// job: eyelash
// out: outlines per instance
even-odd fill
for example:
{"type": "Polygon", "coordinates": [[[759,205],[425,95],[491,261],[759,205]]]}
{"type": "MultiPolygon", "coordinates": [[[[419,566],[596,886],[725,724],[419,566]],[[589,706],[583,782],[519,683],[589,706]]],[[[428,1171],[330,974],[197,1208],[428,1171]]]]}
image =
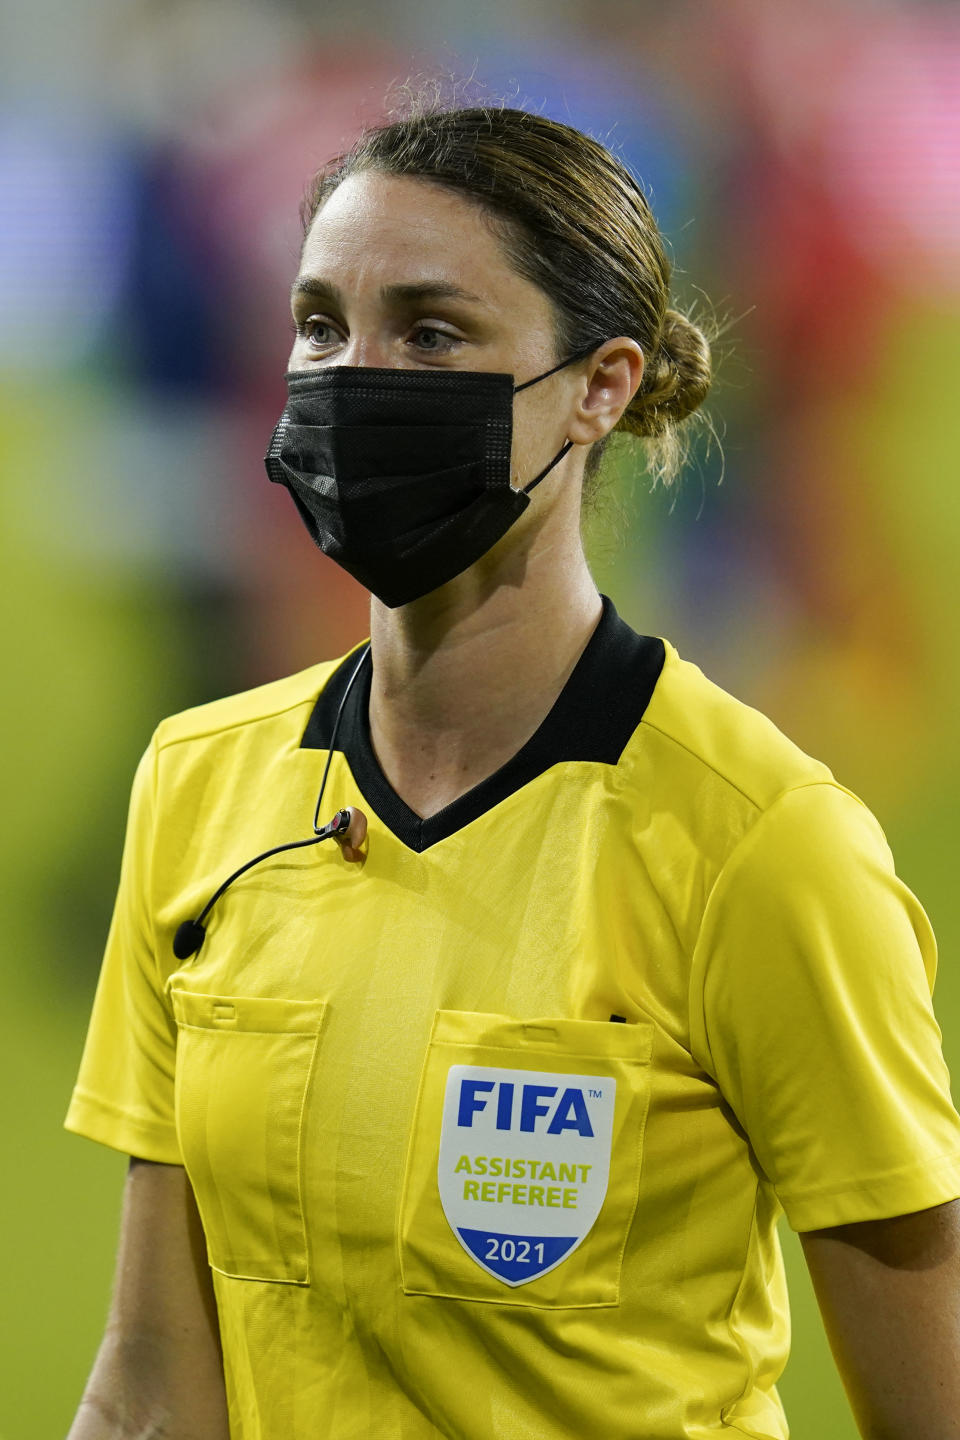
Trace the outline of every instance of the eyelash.
{"type": "MultiPolygon", "coordinates": [[[[424,325],[414,325],[413,332],[416,336],[426,333],[438,336],[442,344],[424,353],[439,353],[444,346],[462,343],[459,338],[434,326],[424,325]]],[[[309,340],[309,329],[310,325],[316,325],[329,329],[334,329],[330,322],[310,319],[303,322],[292,321],[291,330],[295,337],[309,340]]]]}

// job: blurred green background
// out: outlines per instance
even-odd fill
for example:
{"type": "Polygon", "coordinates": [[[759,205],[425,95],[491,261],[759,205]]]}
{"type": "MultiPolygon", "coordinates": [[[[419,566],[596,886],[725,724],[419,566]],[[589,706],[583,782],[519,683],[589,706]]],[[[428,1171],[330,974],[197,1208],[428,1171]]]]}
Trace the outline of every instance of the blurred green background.
{"type": "MultiPolygon", "coordinates": [[[[299,196],[311,172],[380,112],[388,84],[424,72],[455,77],[582,127],[614,147],[642,178],[677,261],[677,296],[728,319],[713,412],[724,452],[701,443],[681,487],[652,490],[636,457],[617,455],[589,539],[598,581],[637,630],[666,636],[718,683],[763,711],[871,806],[938,935],[941,957],[935,1004],[952,1073],[960,1066],[960,927],[955,896],[960,640],[958,633],[960,276],[960,24],[955,6],[852,0],[651,5],[644,0],[351,1],[241,0],[38,0],[5,16],[0,91],[0,579],[6,603],[4,953],[0,1047],[6,1140],[0,1223],[7,1239],[0,1313],[0,1431],[6,1440],[35,1440],[66,1433],[99,1340],[108,1302],[125,1159],[62,1132],[112,903],[129,786],[137,758],[162,715],[338,654],[366,633],[365,594],[310,547],[290,504],[266,483],[260,458],[282,404],[299,196]]],[[[795,1440],[852,1440],[856,1433],[827,1348],[796,1239],[784,1224],[795,1346],[781,1387],[795,1440]]]]}

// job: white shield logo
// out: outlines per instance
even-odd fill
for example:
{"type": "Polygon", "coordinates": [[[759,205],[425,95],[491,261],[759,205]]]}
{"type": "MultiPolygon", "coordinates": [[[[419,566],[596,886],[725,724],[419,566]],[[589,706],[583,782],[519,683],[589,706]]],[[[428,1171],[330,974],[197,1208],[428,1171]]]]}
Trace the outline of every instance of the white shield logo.
{"type": "Polygon", "coordinates": [[[452,1065],[447,1078],[439,1152],[438,1183],[444,1214],[461,1245],[481,1267],[507,1285],[520,1286],[556,1267],[581,1243],[597,1219],[607,1192],[616,1084],[609,1076],[563,1074],[482,1066],[452,1065]]]}

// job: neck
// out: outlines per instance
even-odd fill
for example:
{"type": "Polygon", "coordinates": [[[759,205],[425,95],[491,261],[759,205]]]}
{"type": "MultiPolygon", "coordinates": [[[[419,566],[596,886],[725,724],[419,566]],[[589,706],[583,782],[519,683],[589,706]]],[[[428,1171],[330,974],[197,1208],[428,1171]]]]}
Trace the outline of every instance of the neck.
{"type": "Polygon", "coordinates": [[[584,557],[578,527],[547,524],[533,540],[498,556],[504,541],[469,571],[422,600],[392,611],[374,599],[371,614],[372,679],[370,703],[371,739],[380,764],[392,786],[416,813],[430,815],[488,776],[520,749],[546,716],[569,677],[599,619],[602,606],[584,557]]]}

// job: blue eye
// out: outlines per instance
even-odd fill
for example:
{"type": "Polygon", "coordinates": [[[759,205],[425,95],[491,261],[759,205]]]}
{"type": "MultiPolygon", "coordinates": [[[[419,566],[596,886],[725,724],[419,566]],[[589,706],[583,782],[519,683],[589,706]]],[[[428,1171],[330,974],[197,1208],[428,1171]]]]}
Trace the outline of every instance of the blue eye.
{"type": "Polygon", "coordinates": [[[304,339],[318,348],[326,348],[335,343],[339,337],[333,326],[328,322],[315,317],[310,317],[302,322],[295,322],[294,331],[298,338],[304,339]]]}
{"type": "Polygon", "coordinates": [[[431,326],[423,326],[415,329],[413,333],[416,348],[433,353],[437,352],[456,344],[460,343],[458,337],[431,326]]]}

